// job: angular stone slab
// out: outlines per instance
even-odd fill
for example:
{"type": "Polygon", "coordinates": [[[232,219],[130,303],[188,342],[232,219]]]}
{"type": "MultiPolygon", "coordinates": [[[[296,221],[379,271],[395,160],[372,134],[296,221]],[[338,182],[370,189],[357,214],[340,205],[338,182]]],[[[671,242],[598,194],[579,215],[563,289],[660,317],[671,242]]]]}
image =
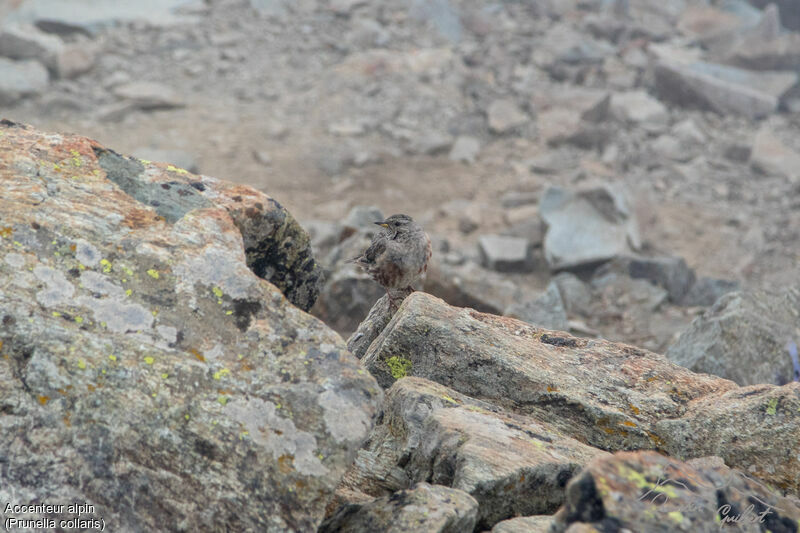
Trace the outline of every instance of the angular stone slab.
{"type": "Polygon", "coordinates": [[[366,490],[374,495],[393,490],[390,480],[407,483],[424,480],[462,490],[472,495],[480,505],[477,521],[478,528],[488,529],[501,520],[515,516],[554,512],[563,502],[563,490],[568,479],[593,457],[604,452],[580,443],[531,418],[506,412],[499,408],[458,393],[439,384],[418,378],[400,379],[388,392],[384,406],[384,423],[375,429],[366,449],[359,452],[359,458],[346,476],[342,488],[366,490]]]}
{"type": "Polygon", "coordinates": [[[731,466],[759,472],[764,480],[796,490],[800,485],[800,462],[772,452],[776,443],[784,443],[789,450],[800,438],[800,415],[797,382],[780,387],[740,388],[730,381],[705,374],[696,374],[668,361],[664,356],[619,343],[578,338],[562,333],[540,329],[516,320],[453,307],[424,293],[409,295],[381,334],[372,342],[362,361],[383,387],[390,387],[400,376],[411,375],[435,381],[460,392],[533,417],[581,441],[605,450],[658,449],[686,457],[704,456],[713,441],[736,438],[748,443],[747,453],[726,455],[731,466]],[[720,423],[705,425],[702,441],[686,437],[702,421],[700,406],[715,406],[720,423]],[[743,416],[740,411],[752,414],[751,424],[734,425],[722,421],[743,416]],[[744,401],[751,395],[763,404],[761,412],[744,401]],[[773,401],[779,417],[770,416],[773,401]]]}

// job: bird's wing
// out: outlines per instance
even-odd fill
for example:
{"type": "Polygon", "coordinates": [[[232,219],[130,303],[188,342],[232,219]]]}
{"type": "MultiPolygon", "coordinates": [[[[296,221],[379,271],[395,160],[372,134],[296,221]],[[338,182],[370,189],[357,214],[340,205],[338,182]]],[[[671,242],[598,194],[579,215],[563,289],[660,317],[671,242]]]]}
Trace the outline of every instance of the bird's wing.
{"type": "Polygon", "coordinates": [[[380,234],[374,239],[362,256],[366,263],[374,263],[378,257],[386,251],[387,243],[387,239],[384,234],[380,234]]]}
{"type": "Polygon", "coordinates": [[[370,245],[362,254],[347,262],[351,262],[363,264],[374,264],[377,258],[386,251],[387,241],[387,235],[381,232],[374,237],[370,245]]]}

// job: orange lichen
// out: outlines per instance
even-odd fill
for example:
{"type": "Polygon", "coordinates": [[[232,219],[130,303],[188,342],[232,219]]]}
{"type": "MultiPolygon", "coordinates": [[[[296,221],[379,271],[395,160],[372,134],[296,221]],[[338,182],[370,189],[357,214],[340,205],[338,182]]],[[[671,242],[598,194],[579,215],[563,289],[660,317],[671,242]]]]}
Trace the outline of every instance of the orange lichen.
{"type": "Polygon", "coordinates": [[[50,397],[48,396],[40,395],[39,397],[38,395],[38,400],[41,405],[46,405],[50,399],[50,397]]]}
{"type": "Polygon", "coordinates": [[[283,454],[278,459],[278,466],[281,473],[285,474],[289,474],[294,470],[293,466],[294,456],[290,454],[283,454]]]}
{"type": "Polygon", "coordinates": [[[200,361],[205,362],[205,357],[195,349],[191,348],[188,351],[193,355],[200,361]]]}

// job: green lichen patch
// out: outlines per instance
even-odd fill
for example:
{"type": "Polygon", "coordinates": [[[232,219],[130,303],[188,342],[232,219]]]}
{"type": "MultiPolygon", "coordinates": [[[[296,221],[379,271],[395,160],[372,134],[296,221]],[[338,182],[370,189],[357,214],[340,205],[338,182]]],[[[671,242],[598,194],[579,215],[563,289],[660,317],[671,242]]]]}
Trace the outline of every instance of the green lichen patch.
{"type": "Polygon", "coordinates": [[[767,406],[766,410],[766,414],[772,416],[776,415],[778,402],[778,398],[771,398],[768,403],[767,406]]]}
{"type": "Polygon", "coordinates": [[[386,362],[387,366],[389,367],[391,374],[394,379],[400,379],[406,376],[412,367],[412,362],[404,357],[392,356],[386,362]]]}

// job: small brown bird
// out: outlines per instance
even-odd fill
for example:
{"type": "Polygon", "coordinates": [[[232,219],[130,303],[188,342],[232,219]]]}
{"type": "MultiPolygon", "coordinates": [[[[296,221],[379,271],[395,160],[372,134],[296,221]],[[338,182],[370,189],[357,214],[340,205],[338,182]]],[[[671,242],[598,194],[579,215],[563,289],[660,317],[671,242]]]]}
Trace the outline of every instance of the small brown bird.
{"type": "Polygon", "coordinates": [[[351,260],[363,269],[386,290],[390,307],[396,307],[390,291],[404,289],[409,292],[413,292],[413,285],[427,270],[428,262],[432,254],[431,240],[420,225],[407,215],[395,214],[380,222],[374,222],[387,230],[376,234],[370,245],[363,254],[351,260]]]}

